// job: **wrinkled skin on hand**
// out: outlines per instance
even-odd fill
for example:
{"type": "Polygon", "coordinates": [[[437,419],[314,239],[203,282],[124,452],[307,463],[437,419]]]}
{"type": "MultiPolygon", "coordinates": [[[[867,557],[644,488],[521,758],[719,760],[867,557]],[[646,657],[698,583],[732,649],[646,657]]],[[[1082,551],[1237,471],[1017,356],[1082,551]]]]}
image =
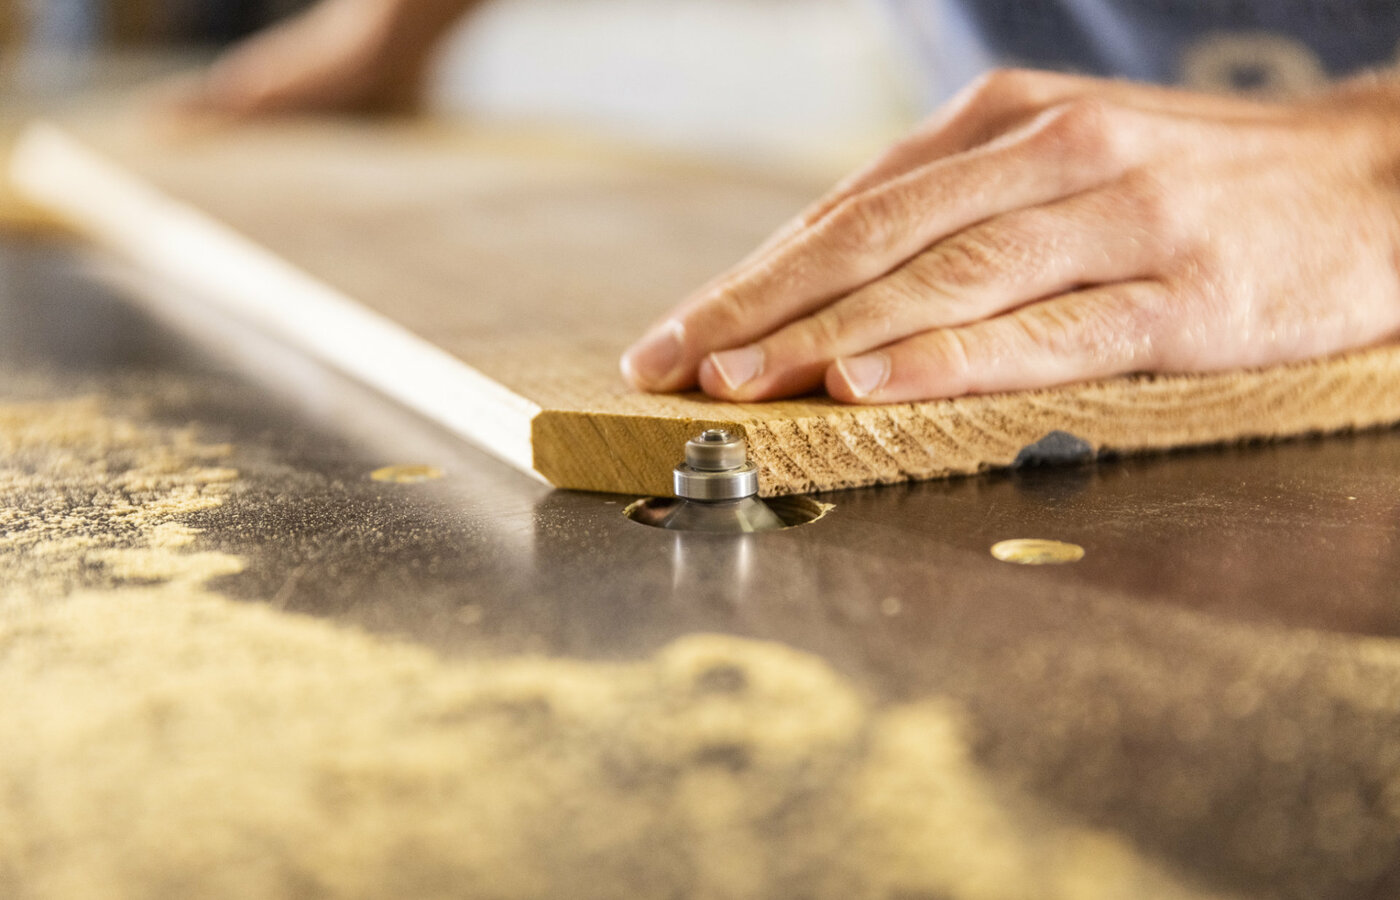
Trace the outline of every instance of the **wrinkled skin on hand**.
{"type": "Polygon", "coordinates": [[[745,259],[676,308],[622,358],[623,374],[638,388],[662,392],[698,387],[718,398],[742,401],[778,398],[822,389],[838,400],[856,403],[898,402],[1050,386],[1132,372],[1200,372],[1294,361],[1381,342],[1400,334],[1400,82],[1373,76],[1348,83],[1327,95],[1291,103],[1267,103],[1057,74],[1004,70],[987,76],[745,259]]]}

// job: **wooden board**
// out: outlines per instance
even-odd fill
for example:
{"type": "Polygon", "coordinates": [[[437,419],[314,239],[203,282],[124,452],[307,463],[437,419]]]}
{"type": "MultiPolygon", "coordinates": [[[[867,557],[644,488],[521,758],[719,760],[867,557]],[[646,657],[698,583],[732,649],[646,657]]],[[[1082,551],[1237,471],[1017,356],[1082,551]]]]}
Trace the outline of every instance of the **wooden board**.
{"type": "MultiPolygon", "coordinates": [[[[22,198],[6,176],[12,144],[26,125],[39,116],[132,103],[133,90],[159,90],[168,78],[191,69],[200,62],[188,53],[104,50],[75,57],[54,50],[50,56],[34,48],[23,47],[20,41],[0,66],[0,230],[54,232],[63,224],[22,198]]],[[[3,30],[5,3],[0,0],[0,34],[3,30]]]]}
{"type": "Polygon", "coordinates": [[[1067,431],[1095,450],[1133,451],[1371,426],[1400,421],[1400,349],[1390,347],[1278,369],[1207,376],[1133,377],[1048,391],[857,409],[819,399],[736,405],[688,396],[649,396],[629,391],[616,373],[617,355],[644,326],[698,284],[737,259],[822,187],[818,180],[725,171],[606,148],[494,137],[441,125],[280,124],[194,134],[156,136],[127,120],[32,128],[17,151],[14,176],[28,196],[100,240],[189,290],[191,298],[220,304],[357,376],[511,462],[559,487],[664,495],[684,440],[702,425],[727,425],[746,434],[767,495],[931,478],[1007,465],[1047,434],[1067,431]]]}

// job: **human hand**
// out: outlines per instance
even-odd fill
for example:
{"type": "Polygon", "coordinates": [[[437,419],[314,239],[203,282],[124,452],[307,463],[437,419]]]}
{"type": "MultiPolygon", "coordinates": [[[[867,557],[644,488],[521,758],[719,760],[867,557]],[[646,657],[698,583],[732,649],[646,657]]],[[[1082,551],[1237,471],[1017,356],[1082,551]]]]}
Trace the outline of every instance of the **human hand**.
{"type": "Polygon", "coordinates": [[[431,53],[441,35],[464,11],[475,4],[473,0],[324,0],[306,12],[256,35],[229,51],[198,79],[180,87],[175,104],[186,110],[240,116],[304,112],[389,113],[410,111],[419,102],[431,53]]]}
{"type": "Polygon", "coordinates": [[[1372,76],[1308,101],[1274,104],[1047,73],[1003,70],[981,81],[781,231],[751,256],[675,309],[622,357],[623,374],[638,389],[672,391],[696,386],[718,399],[763,401],[824,388],[835,399],[857,403],[899,402],[1042,387],[1135,372],[1194,372],[1281,363],[1372,344],[1400,334],[1400,83],[1372,76]]]}

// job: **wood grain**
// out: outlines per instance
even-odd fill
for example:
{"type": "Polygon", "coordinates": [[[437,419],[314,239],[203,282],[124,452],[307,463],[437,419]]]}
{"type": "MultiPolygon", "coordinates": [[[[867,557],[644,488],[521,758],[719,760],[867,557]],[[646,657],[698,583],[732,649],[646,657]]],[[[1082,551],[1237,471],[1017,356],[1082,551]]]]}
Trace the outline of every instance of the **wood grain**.
{"type": "Polygon", "coordinates": [[[17,151],[14,178],[34,201],[206,301],[232,309],[559,487],[650,494],[669,493],[669,473],[686,438],[703,425],[724,425],[744,432],[768,495],[932,478],[1010,465],[1023,449],[1056,430],[1074,435],[1095,451],[1129,452],[1367,427],[1400,421],[1400,348],[1388,347],[1276,369],[1201,376],[1131,377],[1046,391],[857,409],[815,398],[766,404],[728,404],[693,395],[652,397],[627,390],[615,370],[624,345],[686,292],[741,256],[823,187],[821,180],[730,171],[601,146],[480,134],[442,125],[284,124],[159,135],[121,119],[32,128],[17,151]]]}

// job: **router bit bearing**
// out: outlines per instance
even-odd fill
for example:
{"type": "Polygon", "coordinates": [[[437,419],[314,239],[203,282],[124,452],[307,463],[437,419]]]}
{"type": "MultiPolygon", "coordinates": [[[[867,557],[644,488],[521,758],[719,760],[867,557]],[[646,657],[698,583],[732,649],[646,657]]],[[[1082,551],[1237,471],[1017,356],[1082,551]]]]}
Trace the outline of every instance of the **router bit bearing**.
{"type": "Polygon", "coordinates": [[[676,496],[688,500],[711,501],[736,500],[754,496],[758,491],[758,475],[756,466],[747,460],[746,445],[742,438],[725,429],[708,429],[689,441],[685,447],[685,460],[673,471],[673,489],[676,496]]]}

